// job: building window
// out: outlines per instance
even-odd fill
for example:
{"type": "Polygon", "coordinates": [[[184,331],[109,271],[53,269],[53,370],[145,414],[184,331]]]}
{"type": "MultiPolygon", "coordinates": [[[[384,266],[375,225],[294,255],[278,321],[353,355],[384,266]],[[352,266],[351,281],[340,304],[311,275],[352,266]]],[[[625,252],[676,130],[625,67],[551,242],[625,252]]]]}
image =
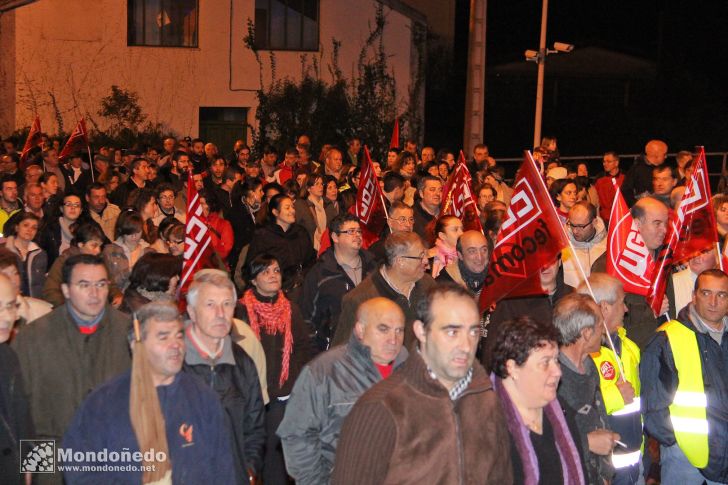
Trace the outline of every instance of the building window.
{"type": "Polygon", "coordinates": [[[313,51],[318,50],[319,38],[319,0],[256,0],[255,19],[255,35],[256,47],[260,49],[281,50],[302,50],[313,51]]]}
{"type": "Polygon", "coordinates": [[[198,0],[128,0],[128,45],[137,46],[198,47],[198,0]]]}

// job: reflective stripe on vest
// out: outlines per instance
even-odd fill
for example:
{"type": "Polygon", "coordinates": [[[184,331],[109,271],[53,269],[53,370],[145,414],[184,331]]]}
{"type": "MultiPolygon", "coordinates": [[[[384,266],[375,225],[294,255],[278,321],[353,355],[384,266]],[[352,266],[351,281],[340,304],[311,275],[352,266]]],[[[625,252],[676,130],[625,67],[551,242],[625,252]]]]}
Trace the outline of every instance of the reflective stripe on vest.
{"type": "Polygon", "coordinates": [[[627,468],[627,467],[635,465],[639,463],[641,455],[640,450],[632,452],[619,454],[612,454],[612,464],[615,469],[627,468]]]}
{"type": "Polygon", "coordinates": [[[657,330],[665,332],[669,341],[678,375],[678,386],[672,403],[669,407],[670,417],[677,442],[680,448],[694,467],[703,468],[707,466],[709,458],[709,449],[707,411],[707,398],[705,394],[702,373],[702,364],[696,334],[680,322],[673,320],[662,325],[657,330]]]}
{"type": "Polygon", "coordinates": [[[618,416],[632,414],[636,413],[640,413],[641,407],[640,409],[641,404],[640,397],[635,397],[632,403],[626,405],[621,409],[612,413],[612,416],[618,416]]]}

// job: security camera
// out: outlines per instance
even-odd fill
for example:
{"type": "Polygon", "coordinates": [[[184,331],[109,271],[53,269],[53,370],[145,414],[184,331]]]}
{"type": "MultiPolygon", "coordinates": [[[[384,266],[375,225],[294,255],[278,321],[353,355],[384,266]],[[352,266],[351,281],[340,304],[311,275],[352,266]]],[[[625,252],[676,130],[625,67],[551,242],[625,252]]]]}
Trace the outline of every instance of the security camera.
{"type": "Polygon", "coordinates": [[[574,45],[560,42],[555,42],[554,45],[554,49],[558,52],[570,52],[574,49],[574,45]]]}
{"type": "Polygon", "coordinates": [[[523,53],[527,61],[538,61],[539,54],[538,51],[532,50],[527,50],[523,53]]]}

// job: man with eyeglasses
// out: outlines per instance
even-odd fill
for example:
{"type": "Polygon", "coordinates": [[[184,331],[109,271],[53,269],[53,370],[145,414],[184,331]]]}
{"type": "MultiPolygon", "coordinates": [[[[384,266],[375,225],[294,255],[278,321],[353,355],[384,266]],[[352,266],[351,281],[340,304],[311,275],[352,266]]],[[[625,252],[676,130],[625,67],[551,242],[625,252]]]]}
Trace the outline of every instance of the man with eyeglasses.
{"type": "Polygon", "coordinates": [[[343,297],[341,312],[331,345],[345,344],[349,339],[356,320],[356,311],[361,303],[369,299],[380,296],[391,299],[400,307],[405,315],[405,345],[408,346],[415,341],[412,325],[416,318],[416,306],[424,298],[428,289],[435,285],[435,281],[426,272],[429,265],[425,246],[421,238],[413,232],[398,232],[389,236],[385,243],[385,262],[379,269],[374,271],[355,288],[343,297]]]}
{"type": "MultiPolygon", "coordinates": [[[[108,274],[102,258],[98,256],[80,254],[69,257],[65,262],[62,271],[62,290],[67,302],[46,315],[21,328],[12,344],[18,355],[27,392],[30,397],[31,414],[35,426],[36,438],[60,440],[82,400],[96,387],[129,367],[130,361],[127,339],[131,321],[129,316],[115,309],[107,303],[109,288],[108,274]]],[[[61,477],[57,474],[51,482],[58,483],[61,477]]]]}
{"type": "Polygon", "coordinates": [[[175,206],[176,194],[172,185],[167,183],[162,183],[157,188],[157,200],[159,209],[159,213],[152,220],[154,224],[158,227],[162,220],[168,217],[173,217],[184,224],[186,221],[186,215],[184,212],[177,210],[175,206]]]}
{"type": "Polygon", "coordinates": [[[320,351],[328,349],[330,340],[334,334],[341,310],[342,297],[361,283],[377,266],[374,256],[362,248],[362,231],[357,216],[348,213],[336,216],[331,222],[328,227],[332,245],[318,259],[306,276],[303,287],[303,296],[301,300],[301,308],[304,319],[316,333],[316,343],[320,351]]]}
{"type": "Polygon", "coordinates": [[[564,273],[564,283],[573,288],[578,287],[583,281],[583,276],[574,257],[578,259],[588,279],[591,272],[591,266],[600,256],[606,252],[607,238],[607,229],[603,221],[597,214],[596,207],[588,201],[579,201],[574,204],[568,214],[566,225],[568,234],[575,252],[570,249],[566,250],[562,258],[564,273]]]}
{"type": "Polygon", "coordinates": [[[400,200],[392,203],[388,210],[387,226],[378,240],[367,249],[374,257],[378,264],[383,264],[385,257],[384,244],[389,235],[400,232],[412,232],[415,220],[413,208],[400,200]]]}

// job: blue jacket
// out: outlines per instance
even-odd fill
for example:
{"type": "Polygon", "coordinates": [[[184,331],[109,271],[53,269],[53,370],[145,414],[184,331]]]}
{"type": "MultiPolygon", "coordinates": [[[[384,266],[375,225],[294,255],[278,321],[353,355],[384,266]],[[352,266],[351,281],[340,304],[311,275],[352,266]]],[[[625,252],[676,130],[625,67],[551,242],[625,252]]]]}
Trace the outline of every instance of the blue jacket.
{"type": "MultiPolygon", "coordinates": [[[[175,484],[233,484],[237,482],[234,468],[228,423],[216,393],[192,376],[179,372],[171,385],[157,387],[157,391],[166,425],[168,445],[172,463],[172,479],[175,484]]],[[[109,453],[127,450],[134,454],[139,449],[129,416],[130,370],[103,385],[90,394],[80,407],[64,437],[62,447],[76,452],[100,451],[106,448],[109,453]]],[[[94,472],[65,471],[64,476],[67,484],[94,484],[98,483],[141,484],[141,472],[118,471],[94,472]]],[[[140,465],[135,461],[107,461],[107,465],[140,465]]],[[[69,465],[105,465],[100,462],[74,462],[69,465]]],[[[58,466],[65,465],[59,461],[58,466]]]]}
{"type": "MultiPolygon", "coordinates": [[[[704,387],[707,398],[707,416],[709,431],[709,458],[708,465],[700,471],[707,479],[723,483],[728,481],[728,455],[724,446],[728,439],[728,334],[724,332],[721,346],[707,334],[697,331],[690,318],[689,309],[692,305],[688,305],[678,315],[677,320],[690,329],[696,332],[698,346],[700,353],[704,387]]],[[[648,435],[654,438],[663,445],[668,446],[674,445],[676,441],[670,419],[669,407],[677,390],[678,376],[672,350],[665,332],[658,332],[650,342],[642,354],[640,369],[640,378],[642,385],[641,406],[644,419],[644,427],[648,435]]]]}

